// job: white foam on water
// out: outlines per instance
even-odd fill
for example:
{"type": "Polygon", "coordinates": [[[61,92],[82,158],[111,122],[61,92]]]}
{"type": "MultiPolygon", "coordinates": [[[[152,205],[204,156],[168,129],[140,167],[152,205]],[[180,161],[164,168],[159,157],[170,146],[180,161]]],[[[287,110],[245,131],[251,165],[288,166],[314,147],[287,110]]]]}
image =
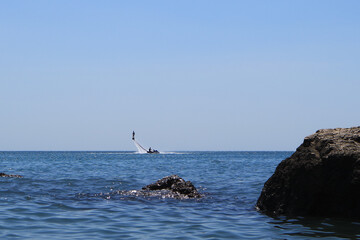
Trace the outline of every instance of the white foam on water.
{"type": "Polygon", "coordinates": [[[173,152],[172,152],[160,152],[160,154],[189,154],[187,153],[173,152]]]}
{"type": "Polygon", "coordinates": [[[143,153],[147,153],[147,150],[143,147],[135,140],[133,140],[135,145],[138,150],[138,153],[145,154],[143,153]]]}

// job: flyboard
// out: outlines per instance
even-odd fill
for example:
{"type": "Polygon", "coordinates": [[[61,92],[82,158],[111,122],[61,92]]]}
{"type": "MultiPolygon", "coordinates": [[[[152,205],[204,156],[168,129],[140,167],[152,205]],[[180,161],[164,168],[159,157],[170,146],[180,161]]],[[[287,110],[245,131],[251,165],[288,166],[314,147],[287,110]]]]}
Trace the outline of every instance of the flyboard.
{"type": "Polygon", "coordinates": [[[148,150],[146,149],[138,143],[135,139],[135,133],[133,130],[132,136],[132,140],[133,140],[136,147],[138,151],[138,153],[142,153],[155,154],[159,154],[159,151],[151,148],[151,146],[148,150]]]}

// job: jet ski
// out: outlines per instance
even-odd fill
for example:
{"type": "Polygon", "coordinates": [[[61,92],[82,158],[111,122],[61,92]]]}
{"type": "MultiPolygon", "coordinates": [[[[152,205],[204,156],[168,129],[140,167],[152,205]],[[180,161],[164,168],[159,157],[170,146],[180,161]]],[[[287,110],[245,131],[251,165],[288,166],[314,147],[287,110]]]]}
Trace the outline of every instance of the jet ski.
{"type": "Polygon", "coordinates": [[[157,154],[160,152],[158,150],[152,149],[151,150],[151,146],[148,151],[147,152],[147,153],[152,154],[157,154]]]}

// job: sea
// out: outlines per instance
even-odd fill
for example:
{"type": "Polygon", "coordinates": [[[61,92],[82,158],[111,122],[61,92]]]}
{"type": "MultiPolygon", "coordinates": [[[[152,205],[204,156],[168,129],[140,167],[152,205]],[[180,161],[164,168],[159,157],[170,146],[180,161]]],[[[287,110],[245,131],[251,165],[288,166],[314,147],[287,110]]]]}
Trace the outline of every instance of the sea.
{"type": "Polygon", "coordinates": [[[273,173],[280,162],[290,156],[293,152],[212,152],[166,152],[159,154],[139,154],[135,152],[0,152],[0,172],[23,175],[23,178],[0,178],[0,239],[186,239],[343,239],[360,239],[360,222],[346,219],[297,217],[289,218],[283,216],[276,218],[270,217],[257,211],[255,205],[265,182],[273,173]],[[191,181],[204,197],[200,199],[172,199],[160,197],[123,195],[121,191],[138,190],[147,185],[172,174],[176,174],[187,181],[191,181]]]}

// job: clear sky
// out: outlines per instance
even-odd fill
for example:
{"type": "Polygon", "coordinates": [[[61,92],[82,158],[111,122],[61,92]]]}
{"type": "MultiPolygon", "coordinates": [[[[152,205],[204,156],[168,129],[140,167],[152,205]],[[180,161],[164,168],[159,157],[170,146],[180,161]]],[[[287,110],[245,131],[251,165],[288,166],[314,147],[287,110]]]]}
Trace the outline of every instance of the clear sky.
{"type": "Polygon", "coordinates": [[[239,0],[126,1],[52,0],[18,1],[0,1],[0,150],[136,150],[131,140],[131,132],[135,130],[139,141],[146,147],[162,150],[295,150],[305,137],[322,128],[360,126],[360,0],[301,0],[297,1],[239,0]]]}

